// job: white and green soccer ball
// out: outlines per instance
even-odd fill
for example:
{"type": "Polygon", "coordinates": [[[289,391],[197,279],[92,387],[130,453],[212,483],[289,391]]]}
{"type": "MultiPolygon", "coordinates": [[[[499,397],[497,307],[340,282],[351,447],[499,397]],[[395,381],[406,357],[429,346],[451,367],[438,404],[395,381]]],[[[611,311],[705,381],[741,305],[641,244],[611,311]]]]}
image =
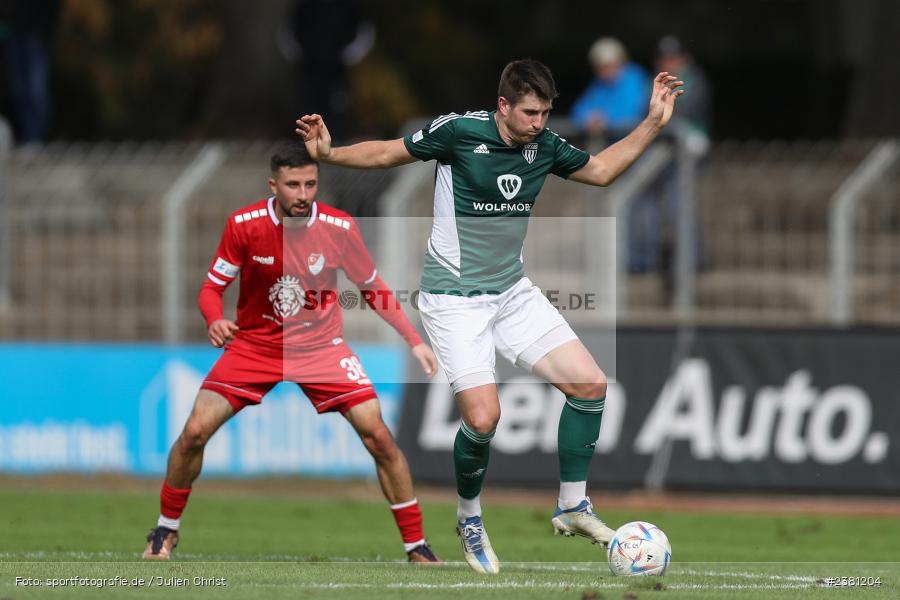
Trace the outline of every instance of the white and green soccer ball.
{"type": "Polygon", "coordinates": [[[633,521],[625,524],[618,528],[608,546],[607,557],[610,570],[616,576],[636,576],[663,575],[666,570],[671,559],[671,545],[665,533],[653,524],[640,521],[633,521]]]}

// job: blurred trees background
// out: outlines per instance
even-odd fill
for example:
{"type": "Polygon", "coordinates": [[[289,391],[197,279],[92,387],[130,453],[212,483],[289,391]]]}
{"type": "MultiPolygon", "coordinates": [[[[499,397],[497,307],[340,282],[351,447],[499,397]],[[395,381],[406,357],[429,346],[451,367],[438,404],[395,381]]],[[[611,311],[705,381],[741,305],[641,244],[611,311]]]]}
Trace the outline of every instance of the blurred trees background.
{"type": "Polygon", "coordinates": [[[197,133],[196,124],[204,106],[212,67],[221,50],[225,35],[221,4],[215,0],[183,0],[159,2],[155,0],[65,0],[62,4],[55,50],[55,71],[52,85],[54,101],[54,129],[61,137],[85,139],[162,139],[184,137],[197,133]]]}
{"type": "MultiPolygon", "coordinates": [[[[900,85],[892,59],[900,49],[900,2],[839,0],[637,0],[633,2],[557,0],[360,0],[360,11],[376,32],[374,47],[348,70],[352,89],[354,129],[361,136],[393,135],[411,117],[494,107],[498,74],[507,60],[528,56],[545,61],[554,71],[561,94],[555,112],[564,113],[592,75],[585,55],[591,42],[604,34],[621,38],[633,58],[651,70],[656,39],[669,32],[679,36],[710,75],[714,91],[714,137],[807,138],[900,135],[900,111],[895,110],[900,85]]],[[[256,3],[233,0],[61,0],[53,49],[51,138],[61,139],[155,139],[281,137],[291,134],[293,119],[305,110],[298,102],[303,85],[316,85],[299,80],[298,58],[289,56],[282,43],[293,0],[268,0],[256,3]]],[[[0,0],[0,34],[3,30],[3,5],[15,0],[0,0]]]]}

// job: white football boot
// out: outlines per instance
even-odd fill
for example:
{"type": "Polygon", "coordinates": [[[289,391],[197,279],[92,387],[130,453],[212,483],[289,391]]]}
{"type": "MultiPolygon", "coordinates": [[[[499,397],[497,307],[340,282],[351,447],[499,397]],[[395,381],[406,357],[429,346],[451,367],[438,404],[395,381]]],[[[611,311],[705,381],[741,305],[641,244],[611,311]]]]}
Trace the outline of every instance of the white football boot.
{"type": "Polygon", "coordinates": [[[615,532],[593,513],[590,498],[585,498],[578,506],[564,510],[557,507],[551,520],[555,535],[573,536],[578,535],[589,539],[596,544],[608,545],[615,532]]]}

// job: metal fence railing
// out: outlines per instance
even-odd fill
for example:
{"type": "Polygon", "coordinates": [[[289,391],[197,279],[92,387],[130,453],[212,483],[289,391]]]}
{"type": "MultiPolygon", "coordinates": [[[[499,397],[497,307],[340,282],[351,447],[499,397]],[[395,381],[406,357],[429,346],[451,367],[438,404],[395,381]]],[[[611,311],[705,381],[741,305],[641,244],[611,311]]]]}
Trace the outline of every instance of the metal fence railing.
{"type": "MultiPolygon", "coordinates": [[[[203,143],[54,144],[13,148],[0,166],[0,205],[6,209],[0,224],[0,278],[6,301],[0,303],[0,339],[163,340],[167,317],[162,315],[166,290],[176,290],[166,314],[176,311],[180,323],[172,337],[183,342],[204,340],[204,326],[196,311],[196,295],[229,212],[267,195],[268,162],[273,142],[221,142],[221,163],[213,166],[183,199],[176,252],[166,238],[163,199],[205,147],[203,143]],[[172,263],[181,271],[172,287],[172,263]]],[[[877,141],[805,142],[724,142],[715,143],[692,177],[696,210],[698,270],[689,295],[689,318],[697,322],[809,324],[831,322],[829,219],[830,200],[871,154],[877,141]]],[[[414,165],[393,171],[361,171],[323,167],[320,198],[360,217],[384,215],[378,220],[361,219],[376,256],[388,270],[415,270],[424,250],[418,233],[404,232],[401,217],[430,217],[433,166],[414,165]]],[[[900,315],[900,167],[895,159],[861,192],[852,225],[851,322],[899,324],[900,315]]],[[[525,268],[536,281],[550,277],[574,283],[595,266],[593,252],[611,252],[589,231],[537,226],[529,231],[525,268]]],[[[621,318],[633,324],[683,321],[686,311],[674,309],[678,291],[667,286],[665,266],[675,269],[670,228],[668,257],[653,268],[635,271],[620,268],[619,303],[621,318]]],[[[559,217],[561,223],[590,217],[615,216],[628,178],[604,191],[549,177],[533,213],[538,217],[559,217]]],[[[377,319],[350,314],[347,327],[363,338],[377,338],[377,319]]],[[[652,181],[640,193],[659,194],[652,181]]],[[[233,307],[236,296],[230,289],[225,305],[233,307]]]]}
{"type": "MultiPolygon", "coordinates": [[[[831,257],[829,253],[829,223],[832,198],[865,162],[876,145],[876,141],[846,141],[842,142],[822,142],[720,143],[710,154],[698,182],[697,200],[702,227],[703,268],[698,277],[697,312],[707,320],[812,323],[831,322],[829,287],[831,257]]],[[[877,187],[886,202],[900,202],[900,181],[895,174],[887,173],[877,187]]],[[[891,272],[883,271],[875,277],[891,278],[891,272]]],[[[863,302],[858,308],[864,313],[868,310],[863,302]]],[[[889,235],[900,235],[895,227],[889,235]]]]}
{"type": "MultiPolygon", "coordinates": [[[[9,203],[9,177],[8,173],[10,160],[10,154],[13,142],[12,130],[8,122],[0,115],[0,224],[7,223],[9,219],[8,207],[9,203]]],[[[9,230],[5,233],[0,228],[0,311],[9,310],[10,304],[9,276],[11,267],[11,236],[9,230]]]]}
{"type": "Polygon", "coordinates": [[[850,271],[852,275],[848,288],[851,298],[846,322],[867,324],[900,323],[900,164],[895,155],[893,165],[862,195],[850,225],[853,233],[850,271]]]}
{"type": "MultiPolygon", "coordinates": [[[[848,325],[853,318],[857,292],[869,291],[874,283],[876,295],[884,299],[894,278],[890,276],[892,269],[890,234],[894,227],[896,206],[884,205],[884,198],[890,198],[890,191],[880,190],[881,202],[868,206],[862,205],[872,191],[879,192],[877,187],[890,181],[890,169],[895,165],[900,154],[900,142],[889,140],[878,144],[852,176],[845,181],[832,198],[829,218],[830,282],[830,309],[832,322],[838,325],[848,325]],[[855,270],[856,242],[856,218],[864,209],[867,222],[864,231],[873,237],[869,241],[862,237],[864,258],[872,258],[870,268],[879,271],[873,281],[869,281],[861,263],[855,270]],[[854,270],[861,276],[865,281],[853,281],[854,270]]],[[[862,304],[872,310],[868,302],[862,304]]]]}
{"type": "MultiPolygon", "coordinates": [[[[0,339],[72,340],[163,340],[166,317],[161,316],[166,290],[174,288],[181,326],[175,337],[178,341],[204,341],[205,329],[196,307],[196,296],[217,245],[228,214],[239,207],[268,196],[268,159],[276,145],[271,141],[220,144],[224,160],[197,184],[182,206],[183,234],[180,252],[174,258],[180,270],[178,285],[172,286],[172,274],[167,272],[163,198],[203,148],[204,144],[55,144],[18,147],[9,155],[7,217],[0,225],[0,238],[12,240],[9,251],[9,304],[0,307],[0,339]]],[[[320,199],[359,214],[374,210],[392,175],[382,171],[348,172],[323,167],[320,199]]],[[[226,305],[233,315],[237,285],[226,292],[226,305]]]]}

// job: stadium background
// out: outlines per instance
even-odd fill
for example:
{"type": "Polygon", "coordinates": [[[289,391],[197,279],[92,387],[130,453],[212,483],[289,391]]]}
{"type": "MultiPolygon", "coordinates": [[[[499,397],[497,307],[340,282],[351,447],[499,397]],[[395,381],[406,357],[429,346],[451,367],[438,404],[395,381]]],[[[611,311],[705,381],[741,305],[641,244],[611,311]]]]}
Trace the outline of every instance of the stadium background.
{"type": "MultiPolygon", "coordinates": [[[[554,70],[561,93],[551,126],[568,132],[567,109],[591,77],[586,49],[600,35],[616,35],[649,71],[658,37],[677,34],[710,76],[713,92],[711,146],[702,164],[678,143],[654,146],[653,154],[607,191],[547,180],[529,237],[528,270],[538,283],[576,293],[615,291],[615,380],[591,479],[605,490],[655,492],[609,498],[656,498],[656,509],[685,493],[749,493],[738,506],[772,507],[771,499],[824,503],[842,513],[863,495],[878,497],[883,513],[896,520],[900,475],[900,411],[894,399],[900,379],[892,363],[900,347],[900,115],[893,57],[900,51],[900,8],[889,0],[836,0],[576,2],[335,2],[358,13],[357,25],[373,36],[368,52],[349,67],[345,140],[400,135],[429,115],[493,106],[497,75],[507,59],[527,55],[543,60],[554,70]],[[614,222],[669,163],[677,166],[684,197],[675,247],[676,289],[667,294],[660,272],[610,274],[585,251],[594,224],[623,233],[614,222]],[[693,251],[702,236],[702,265],[693,251]]],[[[51,118],[46,140],[21,142],[8,87],[0,102],[0,240],[0,376],[4,409],[0,419],[0,484],[7,491],[41,481],[40,490],[54,490],[49,474],[83,474],[86,487],[108,475],[137,475],[150,496],[201,378],[218,353],[208,348],[194,298],[228,212],[266,194],[267,159],[278,140],[288,135],[313,82],[285,38],[292,2],[65,0],[49,4],[51,118]]],[[[317,418],[301,397],[286,387],[223,429],[207,453],[204,477],[268,476],[303,477],[373,480],[374,472],[361,445],[338,418],[317,418]]],[[[419,481],[452,499],[447,437],[456,417],[442,385],[409,381],[404,349],[379,320],[363,310],[347,310],[347,333],[378,382],[385,410],[419,481]]],[[[431,167],[414,165],[390,172],[323,169],[320,198],[359,216],[374,254],[396,289],[413,289],[429,213],[431,167]]],[[[498,433],[489,485],[523,486],[549,498],[556,478],[552,447],[546,445],[559,397],[520,374],[502,371],[505,430],[498,433]]],[[[583,336],[609,344],[609,316],[575,310],[566,315],[583,336]]],[[[14,13],[9,1],[0,3],[0,18],[14,13]]]]}

